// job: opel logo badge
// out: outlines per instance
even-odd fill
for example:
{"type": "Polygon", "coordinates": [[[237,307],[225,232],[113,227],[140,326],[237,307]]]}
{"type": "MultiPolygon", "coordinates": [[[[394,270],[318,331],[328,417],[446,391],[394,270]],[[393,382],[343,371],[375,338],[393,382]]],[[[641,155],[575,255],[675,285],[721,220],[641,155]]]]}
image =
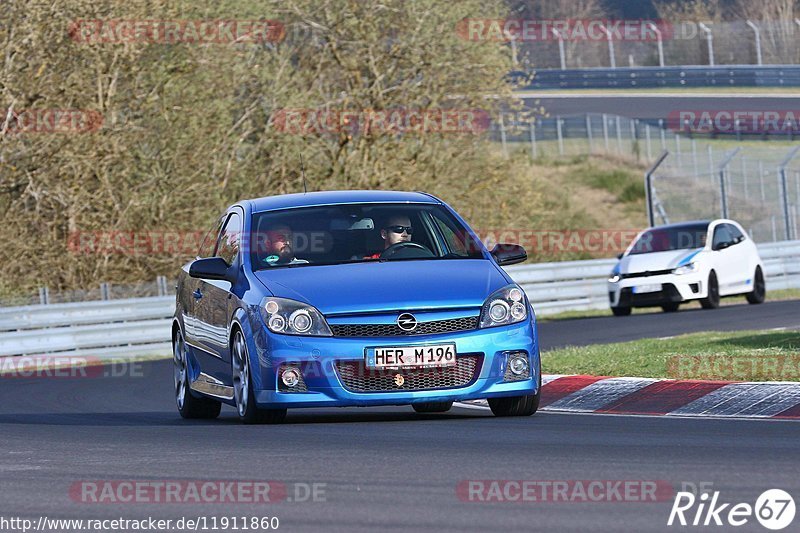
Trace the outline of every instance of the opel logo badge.
{"type": "Polygon", "coordinates": [[[399,315],[397,319],[397,324],[399,328],[405,331],[409,332],[414,331],[417,326],[417,320],[412,314],[408,313],[404,313],[399,315]]]}
{"type": "Polygon", "coordinates": [[[404,384],[405,380],[403,376],[400,374],[396,374],[394,378],[394,381],[397,386],[400,387],[404,384]]]}

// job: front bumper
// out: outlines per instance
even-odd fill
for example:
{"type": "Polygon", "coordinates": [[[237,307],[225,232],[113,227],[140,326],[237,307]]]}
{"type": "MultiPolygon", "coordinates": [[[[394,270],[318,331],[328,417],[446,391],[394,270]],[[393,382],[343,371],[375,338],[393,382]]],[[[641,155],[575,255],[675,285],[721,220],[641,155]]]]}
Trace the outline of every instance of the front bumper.
{"type": "Polygon", "coordinates": [[[707,277],[700,273],[693,273],[683,275],[667,274],[667,275],[627,278],[615,283],[607,282],[610,307],[643,307],[656,306],[698,299],[706,297],[705,291],[707,290],[705,281],[707,277]],[[658,284],[662,286],[660,291],[637,293],[636,288],[640,286],[658,284]]]}
{"type": "Polygon", "coordinates": [[[418,402],[455,401],[494,397],[530,395],[537,393],[540,380],[540,365],[535,322],[530,320],[515,325],[453,333],[404,337],[345,338],[341,337],[308,337],[276,335],[263,328],[255,338],[257,361],[251,361],[251,368],[259,368],[253,378],[257,406],[261,408],[402,405],[418,402]],[[390,390],[359,392],[345,385],[339,365],[345,363],[353,365],[364,362],[365,348],[371,346],[414,346],[455,342],[457,357],[476,357],[479,361],[473,375],[461,385],[429,389],[437,385],[436,376],[441,375],[442,369],[397,371],[397,373],[416,372],[433,376],[430,380],[408,379],[404,385],[392,384],[390,390]],[[530,376],[526,379],[508,382],[507,369],[508,352],[521,352],[528,353],[530,376]],[[279,391],[278,372],[285,365],[301,369],[304,386],[297,392],[279,391]],[[408,386],[425,382],[425,390],[408,390],[408,386]]]}

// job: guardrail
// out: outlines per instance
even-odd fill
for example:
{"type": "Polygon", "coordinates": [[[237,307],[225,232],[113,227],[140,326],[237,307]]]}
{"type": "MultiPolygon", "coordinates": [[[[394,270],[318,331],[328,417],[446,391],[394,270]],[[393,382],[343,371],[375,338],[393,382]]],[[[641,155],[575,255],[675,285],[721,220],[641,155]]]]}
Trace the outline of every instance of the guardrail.
{"type": "MultiPolygon", "coordinates": [[[[609,305],[606,281],[613,267],[617,263],[615,259],[596,260],[550,263],[512,267],[506,269],[513,279],[522,286],[538,315],[544,316],[561,312],[608,309],[609,305]]],[[[760,244],[758,249],[764,263],[767,291],[795,288],[800,288],[800,240],[760,244]]]]}
{"type": "MultiPolygon", "coordinates": [[[[0,356],[43,354],[86,355],[108,358],[131,355],[158,354],[167,356],[170,352],[170,325],[176,299],[172,296],[0,308],[0,356]]],[[[617,260],[615,259],[546,263],[509,267],[507,271],[525,290],[538,315],[544,316],[565,311],[608,309],[606,279],[617,260]]],[[[767,291],[800,287],[800,240],[758,245],[765,264],[767,291]]]]}
{"type": "MultiPolygon", "coordinates": [[[[525,87],[518,90],[549,89],[579,89],[684,87],[800,87],[800,66],[787,65],[754,66],[742,65],[712,66],[648,67],[624,68],[597,68],[557,70],[551,69],[535,71],[534,79],[525,87]]],[[[517,71],[510,74],[510,78],[516,80],[524,80],[529,73],[517,71]]]]}

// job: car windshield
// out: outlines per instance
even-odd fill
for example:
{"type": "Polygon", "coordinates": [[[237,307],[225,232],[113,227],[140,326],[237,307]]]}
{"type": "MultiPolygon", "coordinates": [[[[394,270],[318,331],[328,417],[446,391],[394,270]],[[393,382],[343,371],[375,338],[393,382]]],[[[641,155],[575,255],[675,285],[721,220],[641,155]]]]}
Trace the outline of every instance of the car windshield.
{"type": "Polygon", "coordinates": [[[632,247],[629,255],[633,255],[657,252],[700,248],[705,247],[708,228],[708,223],[697,224],[669,227],[653,228],[643,233],[632,247]]]}
{"type": "Polygon", "coordinates": [[[458,259],[483,259],[482,247],[450,212],[438,204],[352,204],[288,209],[254,214],[250,239],[253,270],[315,265],[330,265],[374,261],[458,259]]]}

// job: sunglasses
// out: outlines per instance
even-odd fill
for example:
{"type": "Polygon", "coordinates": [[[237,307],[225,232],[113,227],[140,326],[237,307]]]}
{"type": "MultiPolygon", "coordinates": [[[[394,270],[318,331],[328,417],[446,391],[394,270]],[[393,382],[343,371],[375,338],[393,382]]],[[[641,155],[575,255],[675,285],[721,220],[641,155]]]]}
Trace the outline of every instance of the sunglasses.
{"type": "Polygon", "coordinates": [[[385,229],[389,230],[397,234],[401,234],[405,232],[409,235],[413,235],[413,229],[411,226],[395,225],[387,226],[385,229]]]}

